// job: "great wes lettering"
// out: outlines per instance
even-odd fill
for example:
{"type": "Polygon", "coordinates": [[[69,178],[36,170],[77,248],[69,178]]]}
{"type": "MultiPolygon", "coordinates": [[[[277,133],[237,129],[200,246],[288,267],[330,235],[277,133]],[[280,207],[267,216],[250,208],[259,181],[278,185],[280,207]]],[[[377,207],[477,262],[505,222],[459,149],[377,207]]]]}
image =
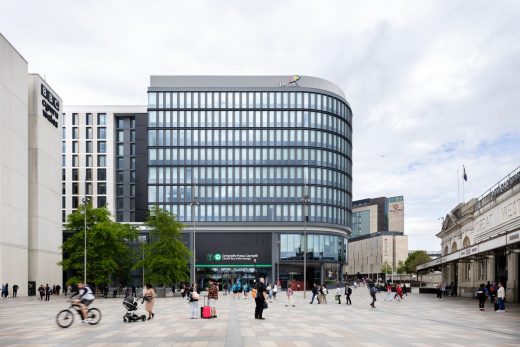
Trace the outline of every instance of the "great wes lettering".
{"type": "Polygon", "coordinates": [[[47,119],[54,127],[58,128],[59,122],[58,124],[59,117],[60,105],[60,101],[49,91],[45,85],[41,84],[41,95],[43,96],[42,103],[42,113],[43,117],[47,119]]]}

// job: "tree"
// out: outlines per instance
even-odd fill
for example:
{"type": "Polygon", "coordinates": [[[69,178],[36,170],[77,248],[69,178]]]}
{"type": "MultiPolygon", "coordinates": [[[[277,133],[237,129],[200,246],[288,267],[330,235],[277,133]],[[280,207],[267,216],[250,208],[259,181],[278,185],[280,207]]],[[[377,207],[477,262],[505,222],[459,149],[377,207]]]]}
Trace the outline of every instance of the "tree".
{"type": "Polygon", "coordinates": [[[139,261],[135,266],[135,268],[145,267],[145,281],[157,284],[169,285],[177,281],[184,281],[189,278],[188,273],[189,269],[188,265],[191,254],[190,250],[182,243],[181,236],[182,224],[176,220],[175,216],[168,211],[162,209],[154,205],[150,211],[149,216],[145,224],[150,230],[150,243],[143,245],[144,249],[144,260],[139,261]]]}
{"type": "Polygon", "coordinates": [[[430,261],[431,258],[427,255],[426,251],[420,250],[413,252],[409,254],[407,260],[406,258],[405,264],[406,272],[409,273],[416,273],[416,270],[417,266],[425,263],[429,261],[430,261]]]}
{"type": "Polygon", "coordinates": [[[398,274],[402,274],[406,273],[406,267],[405,262],[404,262],[400,260],[398,263],[397,270],[396,270],[398,274]]]}
{"type": "Polygon", "coordinates": [[[67,223],[65,227],[67,233],[65,242],[61,246],[65,257],[60,263],[65,271],[72,271],[73,276],[68,279],[67,284],[73,284],[83,280],[84,268],[84,251],[85,211],[86,209],[87,235],[87,281],[96,285],[108,284],[110,280],[118,282],[124,282],[128,279],[135,257],[134,251],[130,248],[129,243],[137,239],[138,232],[135,226],[113,222],[110,218],[110,213],[106,207],[98,208],[93,208],[91,202],[86,205],[81,205],[74,213],[67,215],[67,223]]]}
{"type": "Polygon", "coordinates": [[[388,264],[389,263],[385,261],[382,265],[381,268],[381,273],[386,273],[384,274],[392,273],[392,267],[388,264]]]}

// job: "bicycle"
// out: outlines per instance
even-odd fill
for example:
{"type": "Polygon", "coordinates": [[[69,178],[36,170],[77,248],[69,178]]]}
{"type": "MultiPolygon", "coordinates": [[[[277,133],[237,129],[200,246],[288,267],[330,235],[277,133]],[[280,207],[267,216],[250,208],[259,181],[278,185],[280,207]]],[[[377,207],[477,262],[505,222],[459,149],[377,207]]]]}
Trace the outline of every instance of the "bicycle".
{"type": "MultiPolygon", "coordinates": [[[[62,328],[67,328],[73,324],[74,320],[74,314],[73,310],[77,312],[81,319],[82,317],[81,307],[80,304],[73,302],[75,301],[67,300],[72,303],[69,308],[61,311],[57,314],[56,319],[57,324],[62,328]]],[[[87,322],[91,325],[95,325],[99,323],[101,319],[101,311],[96,308],[89,308],[87,314],[87,322]]]]}

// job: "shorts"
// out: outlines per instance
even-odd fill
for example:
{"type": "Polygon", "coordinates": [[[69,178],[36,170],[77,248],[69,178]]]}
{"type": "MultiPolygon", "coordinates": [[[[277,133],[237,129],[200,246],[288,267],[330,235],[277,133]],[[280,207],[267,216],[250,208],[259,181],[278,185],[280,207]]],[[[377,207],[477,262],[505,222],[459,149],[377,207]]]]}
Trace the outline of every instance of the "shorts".
{"type": "Polygon", "coordinates": [[[79,302],[87,307],[95,300],[91,300],[83,299],[79,302]]]}
{"type": "Polygon", "coordinates": [[[216,301],[218,300],[214,299],[209,299],[208,301],[208,305],[211,307],[215,307],[216,305],[216,301]]]}

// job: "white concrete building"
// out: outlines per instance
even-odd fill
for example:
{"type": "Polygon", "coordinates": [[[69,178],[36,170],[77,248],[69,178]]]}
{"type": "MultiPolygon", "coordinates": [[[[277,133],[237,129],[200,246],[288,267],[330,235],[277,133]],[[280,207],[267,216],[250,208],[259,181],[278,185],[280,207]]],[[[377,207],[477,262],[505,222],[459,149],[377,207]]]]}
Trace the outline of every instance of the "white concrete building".
{"type": "Polygon", "coordinates": [[[18,295],[23,296],[28,294],[29,283],[36,290],[36,283],[60,284],[62,277],[61,269],[57,264],[61,259],[61,230],[59,208],[61,194],[60,189],[59,161],[60,157],[58,120],[62,107],[61,99],[39,75],[27,74],[28,63],[0,33],[0,220],[0,282],[9,284],[10,295],[14,284],[19,286],[18,295]]]}
{"type": "Polygon", "coordinates": [[[127,163],[116,160],[126,149],[126,153],[135,155],[135,128],[132,124],[135,120],[135,114],[146,114],[146,105],[141,106],[66,106],[63,114],[62,131],[62,175],[63,181],[62,222],[66,222],[66,216],[74,211],[82,202],[85,197],[92,200],[94,207],[107,206],[115,220],[130,222],[136,221],[132,212],[136,210],[130,206],[131,198],[127,199],[129,203],[125,207],[125,200],[121,206],[121,199],[117,200],[117,196],[135,197],[135,184],[122,184],[131,182],[135,180],[135,169],[131,160],[127,163]],[[129,190],[128,194],[121,194],[121,186],[129,190]],[[125,170],[118,166],[129,164],[125,170]]]}

